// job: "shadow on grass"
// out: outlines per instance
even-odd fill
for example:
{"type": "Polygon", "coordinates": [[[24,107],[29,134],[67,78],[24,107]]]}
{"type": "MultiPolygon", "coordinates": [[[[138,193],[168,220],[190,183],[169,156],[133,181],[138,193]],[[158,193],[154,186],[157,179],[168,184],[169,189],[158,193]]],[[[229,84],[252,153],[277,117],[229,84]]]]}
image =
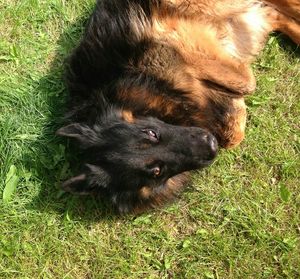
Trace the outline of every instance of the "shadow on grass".
{"type": "Polygon", "coordinates": [[[291,58],[292,59],[296,57],[300,57],[300,46],[295,44],[288,36],[281,33],[276,33],[277,35],[277,39],[279,46],[287,52],[291,58]]]}
{"type": "Polygon", "coordinates": [[[61,191],[60,186],[63,181],[72,176],[72,171],[76,173],[78,158],[79,154],[75,152],[66,140],[55,136],[55,131],[63,125],[63,118],[66,105],[67,93],[65,89],[63,77],[65,60],[76,45],[79,40],[88,17],[87,14],[74,24],[70,25],[61,35],[57,44],[57,50],[48,74],[38,81],[35,92],[36,96],[41,96],[47,107],[48,112],[47,119],[47,124],[44,126],[40,137],[35,140],[31,145],[28,153],[24,154],[22,159],[26,169],[30,170],[40,188],[38,196],[27,205],[27,208],[40,211],[56,212],[64,217],[70,218],[75,221],[79,220],[87,223],[96,222],[102,219],[110,219],[119,218],[108,204],[100,198],[87,196],[75,196],[61,191]]]}

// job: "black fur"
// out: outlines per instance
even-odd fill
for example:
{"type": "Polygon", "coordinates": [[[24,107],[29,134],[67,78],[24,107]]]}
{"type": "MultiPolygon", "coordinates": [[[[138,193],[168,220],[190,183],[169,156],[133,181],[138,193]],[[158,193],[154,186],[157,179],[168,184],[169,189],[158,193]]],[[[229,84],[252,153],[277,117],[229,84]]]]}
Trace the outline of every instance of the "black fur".
{"type": "Polygon", "coordinates": [[[96,89],[110,84],[124,74],[124,71],[130,59],[137,59],[143,52],[149,43],[146,39],[142,40],[131,30],[129,14],[133,11],[139,11],[134,15],[149,21],[151,3],[155,1],[131,1],[123,0],[119,1],[113,0],[111,1],[98,1],[95,9],[87,25],[84,36],[79,46],[70,58],[67,79],[70,92],[76,96],[78,94],[88,94],[91,89],[96,89]]]}

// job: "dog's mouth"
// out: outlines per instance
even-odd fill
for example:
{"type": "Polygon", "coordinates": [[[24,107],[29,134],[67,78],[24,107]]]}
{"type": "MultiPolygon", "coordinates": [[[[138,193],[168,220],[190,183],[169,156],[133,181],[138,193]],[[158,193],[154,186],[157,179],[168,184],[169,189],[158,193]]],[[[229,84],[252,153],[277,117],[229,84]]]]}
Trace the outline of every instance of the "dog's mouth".
{"type": "Polygon", "coordinates": [[[216,155],[213,159],[209,160],[200,160],[199,162],[199,166],[200,164],[199,168],[202,168],[210,166],[215,160],[216,155]]]}

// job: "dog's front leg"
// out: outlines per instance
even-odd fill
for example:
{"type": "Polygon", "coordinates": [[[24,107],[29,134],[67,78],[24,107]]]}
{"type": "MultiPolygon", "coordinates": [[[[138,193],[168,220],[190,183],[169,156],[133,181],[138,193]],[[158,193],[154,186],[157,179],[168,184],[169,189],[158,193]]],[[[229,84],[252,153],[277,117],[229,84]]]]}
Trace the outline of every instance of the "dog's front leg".
{"type": "Polygon", "coordinates": [[[248,94],[254,92],[256,85],[256,80],[250,65],[246,64],[236,63],[233,59],[228,61],[216,60],[208,60],[201,61],[200,67],[201,75],[201,79],[207,81],[208,83],[215,84],[222,87],[235,94],[240,95],[248,94]]]}
{"type": "Polygon", "coordinates": [[[292,17],[297,20],[300,21],[300,1],[298,0],[266,0],[266,2],[268,2],[272,4],[276,7],[276,9],[289,16],[292,17]]]}

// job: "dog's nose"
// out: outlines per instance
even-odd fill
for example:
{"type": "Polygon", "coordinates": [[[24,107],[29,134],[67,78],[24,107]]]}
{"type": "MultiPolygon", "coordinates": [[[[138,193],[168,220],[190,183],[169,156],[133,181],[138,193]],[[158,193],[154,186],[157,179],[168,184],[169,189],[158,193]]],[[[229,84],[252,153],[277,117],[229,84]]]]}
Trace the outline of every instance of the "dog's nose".
{"type": "Polygon", "coordinates": [[[203,141],[208,145],[209,149],[209,159],[213,159],[216,155],[218,150],[218,144],[217,140],[213,135],[209,133],[205,133],[202,137],[203,141]]]}
{"type": "Polygon", "coordinates": [[[209,134],[208,136],[207,134],[207,143],[208,143],[210,147],[213,152],[217,152],[218,148],[218,144],[217,140],[213,135],[209,134]]]}

